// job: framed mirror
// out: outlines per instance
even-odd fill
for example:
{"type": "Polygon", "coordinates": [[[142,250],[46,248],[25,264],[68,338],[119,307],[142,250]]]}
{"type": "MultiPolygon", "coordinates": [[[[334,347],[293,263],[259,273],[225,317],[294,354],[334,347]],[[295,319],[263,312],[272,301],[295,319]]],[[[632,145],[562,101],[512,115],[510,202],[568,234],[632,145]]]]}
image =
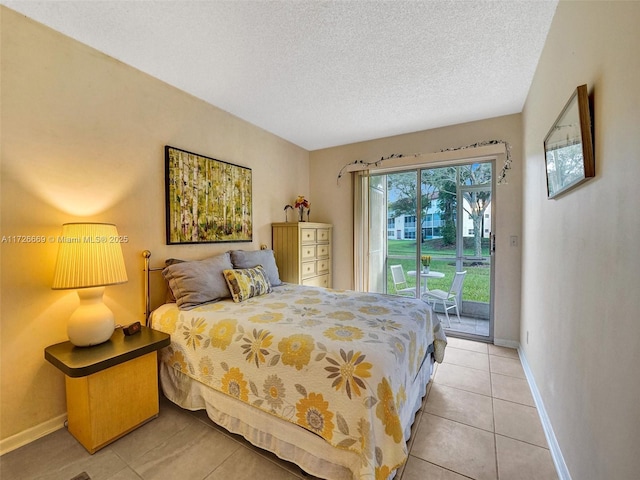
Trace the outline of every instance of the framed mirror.
{"type": "Polygon", "coordinates": [[[548,198],[555,198],[582,183],[588,179],[595,176],[595,164],[588,93],[586,85],[580,85],[575,91],[563,109],[544,140],[547,186],[548,198]]]}

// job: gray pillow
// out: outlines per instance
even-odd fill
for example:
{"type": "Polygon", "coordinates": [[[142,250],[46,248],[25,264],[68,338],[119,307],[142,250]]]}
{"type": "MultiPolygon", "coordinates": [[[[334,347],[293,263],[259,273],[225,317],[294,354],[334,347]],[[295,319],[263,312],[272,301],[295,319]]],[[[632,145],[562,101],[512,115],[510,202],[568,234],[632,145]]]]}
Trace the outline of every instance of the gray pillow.
{"type": "MultiPolygon", "coordinates": [[[[165,301],[165,303],[176,303],[176,299],[175,296],[172,291],[167,282],[167,291],[165,301]]],[[[165,266],[173,265],[173,264],[185,262],[185,260],[178,259],[172,258],[170,258],[165,261],[165,266]]]]}
{"type": "Polygon", "coordinates": [[[214,302],[224,298],[230,298],[231,296],[222,271],[233,268],[229,253],[226,253],[198,261],[187,261],[171,264],[164,269],[162,273],[176,299],[177,306],[184,309],[192,308],[200,304],[214,302]]]}
{"type": "Polygon", "coordinates": [[[247,251],[241,250],[234,250],[230,252],[231,256],[231,261],[234,267],[240,269],[252,268],[261,265],[264,269],[269,280],[272,286],[277,286],[283,284],[279,277],[279,272],[276,264],[273,250],[264,249],[266,250],[247,251]]]}

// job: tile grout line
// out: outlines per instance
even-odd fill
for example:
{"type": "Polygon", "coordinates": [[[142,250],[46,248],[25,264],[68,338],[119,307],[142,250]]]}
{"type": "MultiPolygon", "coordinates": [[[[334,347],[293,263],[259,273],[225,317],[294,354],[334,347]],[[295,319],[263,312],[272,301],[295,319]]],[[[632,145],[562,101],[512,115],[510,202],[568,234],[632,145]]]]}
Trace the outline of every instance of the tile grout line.
{"type": "Polygon", "coordinates": [[[495,435],[528,445],[550,451],[551,450],[547,447],[542,446],[525,440],[523,440],[499,433],[495,433],[495,435]]]}
{"type": "Polygon", "coordinates": [[[463,365],[455,363],[443,361],[443,364],[453,365],[459,367],[470,368],[470,369],[478,371],[491,373],[490,370],[486,370],[478,368],[473,367],[468,365],[463,365]]]}
{"type": "Polygon", "coordinates": [[[506,374],[497,372],[490,372],[491,374],[505,376],[505,377],[514,378],[522,380],[526,382],[527,381],[526,377],[522,377],[511,375],[506,374]]]}
{"type": "Polygon", "coordinates": [[[482,393],[475,392],[470,390],[465,390],[465,389],[454,386],[438,383],[438,385],[443,387],[450,388],[463,392],[473,394],[479,395],[485,397],[493,398],[491,394],[487,395],[482,393]]]}
{"type": "MultiPolygon", "coordinates": [[[[450,472],[466,479],[475,480],[474,477],[471,477],[467,475],[451,469],[451,468],[446,467],[435,463],[417,456],[409,454],[411,455],[408,456],[415,458],[415,459],[438,467],[448,472],[450,472]]],[[[393,479],[396,480],[405,480],[401,478],[397,478],[399,479],[393,479]]]]}
{"type": "Polygon", "coordinates": [[[500,478],[500,473],[498,457],[497,435],[496,430],[496,420],[494,400],[493,391],[493,383],[491,367],[491,362],[490,353],[488,353],[489,371],[489,377],[491,397],[491,407],[493,423],[493,431],[494,453],[494,462],[496,475],[496,479],[499,480],[500,478]]]}
{"type": "Polygon", "coordinates": [[[492,434],[496,433],[495,432],[490,430],[487,430],[483,428],[456,420],[440,415],[434,413],[426,412],[429,415],[451,422],[456,423],[460,425],[478,430],[492,434]]]}
{"type": "Polygon", "coordinates": [[[490,382],[491,400],[491,405],[492,411],[494,432],[493,433],[494,446],[495,458],[496,478],[499,480],[500,478],[500,473],[498,457],[497,437],[496,428],[496,421],[494,399],[495,399],[493,389],[493,378],[490,371],[489,382],[490,382]]]}

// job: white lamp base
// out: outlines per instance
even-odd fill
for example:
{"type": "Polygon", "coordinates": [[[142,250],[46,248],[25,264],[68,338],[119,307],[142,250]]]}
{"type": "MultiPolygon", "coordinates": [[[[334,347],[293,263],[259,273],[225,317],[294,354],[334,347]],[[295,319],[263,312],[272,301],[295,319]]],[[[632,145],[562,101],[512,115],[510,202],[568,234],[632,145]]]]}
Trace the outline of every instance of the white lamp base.
{"type": "Polygon", "coordinates": [[[104,287],[94,287],[76,290],[80,299],[80,304],[69,319],[68,323],[67,332],[70,340],[74,345],[82,347],[96,345],[104,342],[110,339],[115,329],[115,322],[113,313],[103,302],[104,287]]]}

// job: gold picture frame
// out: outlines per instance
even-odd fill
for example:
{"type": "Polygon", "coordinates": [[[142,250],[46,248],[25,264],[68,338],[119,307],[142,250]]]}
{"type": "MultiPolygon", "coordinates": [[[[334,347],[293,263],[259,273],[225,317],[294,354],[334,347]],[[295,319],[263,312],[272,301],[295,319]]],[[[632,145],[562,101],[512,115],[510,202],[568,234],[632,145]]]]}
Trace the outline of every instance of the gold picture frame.
{"type": "Polygon", "coordinates": [[[252,172],[250,168],[243,167],[169,146],[165,146],[166,220],[166,244],[220,243],[229,242],[252,242],[252,172]]]}
{"type": "Polygon", "coordinates": [[[545,160],[548,198],[555,198],[595,176],[595,164],[592,134],[592,126],[587,85],[581,85],[576,89],[551,128],[544,141],[545,160]]]}

